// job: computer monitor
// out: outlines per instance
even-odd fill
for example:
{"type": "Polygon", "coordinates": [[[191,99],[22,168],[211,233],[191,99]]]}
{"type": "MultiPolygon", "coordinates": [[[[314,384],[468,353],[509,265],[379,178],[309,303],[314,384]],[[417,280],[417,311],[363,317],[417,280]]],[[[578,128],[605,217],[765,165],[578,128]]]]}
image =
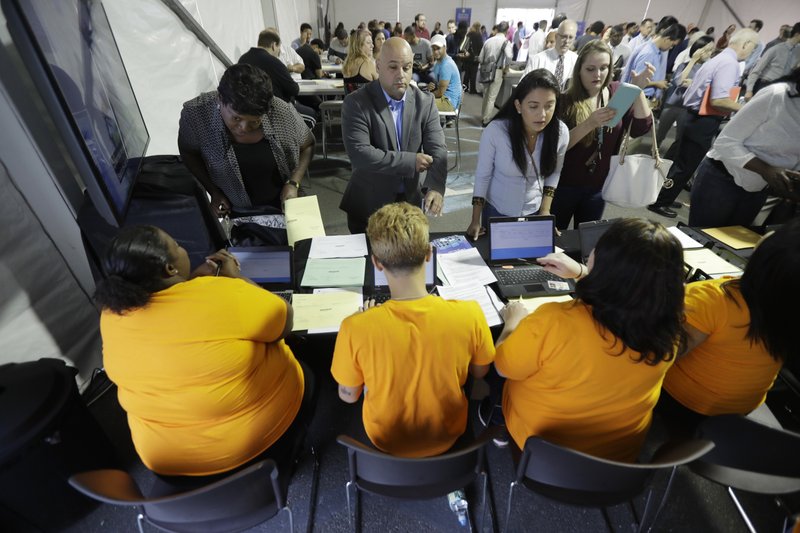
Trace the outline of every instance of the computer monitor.
{"type": "Polygon", "coordinates": [[[12,38],[34,81],[98,212],[111,224],[119,226],[123,222],[138,173],[149,142],[149,136],[103,6],[101,0],[0,0],[12,38]]]}

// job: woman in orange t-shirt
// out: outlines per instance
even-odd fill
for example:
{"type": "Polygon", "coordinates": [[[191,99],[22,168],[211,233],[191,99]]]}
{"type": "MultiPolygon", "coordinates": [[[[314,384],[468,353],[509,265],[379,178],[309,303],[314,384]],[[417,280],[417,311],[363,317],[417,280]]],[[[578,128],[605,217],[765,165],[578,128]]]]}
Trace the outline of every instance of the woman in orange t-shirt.
{"type": "Polygon", "coordinates": [[[689,337],[687,353],[679,358],[664,380],[664,393],[657,407],[675,433],[691,433],[704,418],[723,414],[747,414],[763,403],[782,365],[796,357],[800,346],[800,331],[795,310],[800,294],[800,220],[795,219],[764,239],[757,247],[748,262],[741,278],[733,280],[712,280],[690,284],[687,288],[686,304],[687,330],[689,337]]]}
{"type": "Polygon", "coordinates": [[[103,265],[107,278],[99,283],[95,297],[102,309],[100,327],[103,340],[104,365],[111,380],[117,385],[120,404],[125,409],[137,453],[148,468],[163,476],[206,476],[225,473],[259,459],[272,457],[280,467],[288,466],[296,443],[303,438],[312,399],[310,380],[282,339],[292,330],[292,306],[242,277],[236,260],[228,251],[215,252],[192,274],[187,253],[168,234],[150,225],[124,228],[109,246],[103,265]]]}
{"type": "Polygon", "coordinates": [[[498,341],[495,364],[498,373],[506,377],[502,406],[508,431],[517,447],[511,450],[516,458],[528,437],[539,436],[557,444],[600,457],[621,461],[635,461],[649,428],[664,376],[678,348],[686,344],[686,335],[682,327],[684,290],[682,249],[677,240],[660,224],[640,219],[624,219],[612,225],[598,242],[585,267],[562,254],[551,254],[538,260],[548,270],[566,278],[578,278],[575,302],[545,304],[529,315],[521,303],[511,303],[504,310],[505,327],[498,341]]]}

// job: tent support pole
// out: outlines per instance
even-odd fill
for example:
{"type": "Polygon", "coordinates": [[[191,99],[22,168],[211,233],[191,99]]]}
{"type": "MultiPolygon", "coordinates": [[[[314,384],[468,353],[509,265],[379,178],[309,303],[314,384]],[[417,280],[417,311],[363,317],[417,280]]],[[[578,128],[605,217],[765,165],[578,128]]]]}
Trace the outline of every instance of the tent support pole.
{"type": "Polygon", "coordinates": [[[226,68],[233,64],[224,52],[198,23],[194,18],[178,0],[161,0],[164,5],[174,12],[186,28],[192,32],[217,58],[226,68]]]}

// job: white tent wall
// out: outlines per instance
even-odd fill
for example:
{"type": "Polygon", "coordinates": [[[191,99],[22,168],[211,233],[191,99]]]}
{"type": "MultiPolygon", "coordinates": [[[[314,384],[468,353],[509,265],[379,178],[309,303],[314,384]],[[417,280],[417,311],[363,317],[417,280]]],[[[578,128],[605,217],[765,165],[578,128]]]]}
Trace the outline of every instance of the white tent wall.
{"type": "MultiPolygon", "coordinates": [[[[134,3],[123,0],[103,0],[107,14],[151,138],[148,154],[177,154],[178,122],[183,103],[201,93],[215,89],[225,67],[181,22],[176,15],[159,0],[140,0],[134,3]]],[[[258,33],[274,18],[265,18],[261,0],[227,0],[223,2],[212,0],[182,0],[182,4],[233,62],[257,42],[258,33]]]]}
{"type": "Polygon", "coordinates": [[[5,206],[0,212],[0,340],[0,364],[30,361],[45,357],[65,359],[81,370],[79,382],[86,382],[92,369],[100,365],[100,339],[98,329],[98,312],[90,299],[94,283],[76,220],[76,211],[82,200],[82,189],[51,121],[21,59],[14,49],[3,12],[0,16],[0,121],[0,194],[5,206]]]}

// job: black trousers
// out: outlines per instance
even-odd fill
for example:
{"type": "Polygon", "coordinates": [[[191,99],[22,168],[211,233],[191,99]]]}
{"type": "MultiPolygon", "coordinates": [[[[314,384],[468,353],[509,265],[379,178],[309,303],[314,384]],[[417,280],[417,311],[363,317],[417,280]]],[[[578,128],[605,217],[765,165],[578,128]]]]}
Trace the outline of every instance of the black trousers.
{"type": "Polygon", "coordinates": [[[679,193],[692,176],[712,144],[722,120],[721,116],[701,116],[689,110],[680,143],[674,143],[665,157],[673,160],[673,165],[668,174],[668,178],[673,180],[673,187],[662,189],[654,205],[661,207],[667,207],[675,201],[679,193]]]}

